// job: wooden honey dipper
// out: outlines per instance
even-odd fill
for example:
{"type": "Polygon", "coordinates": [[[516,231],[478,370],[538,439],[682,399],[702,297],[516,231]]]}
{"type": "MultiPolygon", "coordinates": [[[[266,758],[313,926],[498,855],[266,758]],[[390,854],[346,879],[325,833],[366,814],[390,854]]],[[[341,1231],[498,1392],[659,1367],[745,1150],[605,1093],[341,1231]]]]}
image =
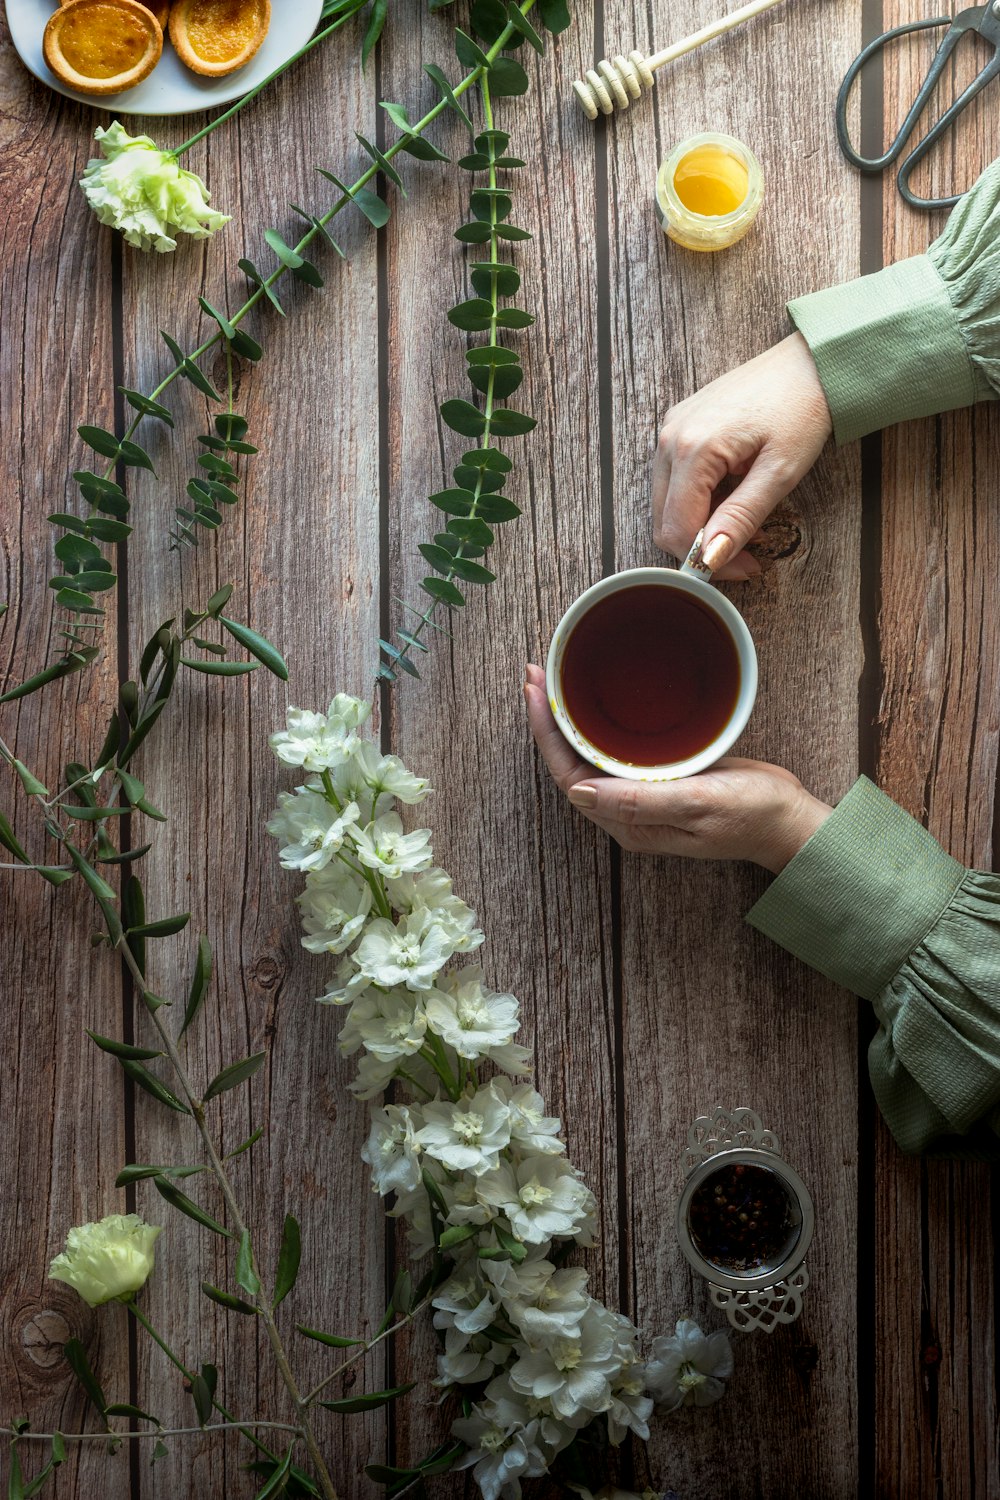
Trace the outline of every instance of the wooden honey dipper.
{"type": "Polygon", "coordinates": [[[654,73],[657,69],[778,4],[782,0],[751,0],[739,9],[710,23],[692,35],[649,57],[634,49],[627,58],[620,55],[600,61],[595,68],[588,70],[584,79],[573,81],[573,88],[584,111],[591,120],[596,119],[599,112],[609,116],[617,108],[626,110],[632,100],[640,98],[644,91],[651,91],[654,85],[654,73]]]}

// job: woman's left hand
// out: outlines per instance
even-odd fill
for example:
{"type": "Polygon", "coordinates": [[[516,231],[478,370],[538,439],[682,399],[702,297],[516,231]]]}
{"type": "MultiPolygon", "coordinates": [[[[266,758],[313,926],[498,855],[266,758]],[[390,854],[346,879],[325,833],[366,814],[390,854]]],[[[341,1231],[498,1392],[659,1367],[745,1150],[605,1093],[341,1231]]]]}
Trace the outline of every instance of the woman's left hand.
{"type": "Polygon", "coordinates": [[[639,782],[603,776],[578,757],[559,730],[548,705],[543,671],[528,665],[524,690],[530,726],[552,777],[576,808],[606,831],[626,850],[700,858],[748,860],[778,874],[833,810],[808,792],[794,775],[778,766],[729,756],[699,775],[668,782],[639,782]]]}

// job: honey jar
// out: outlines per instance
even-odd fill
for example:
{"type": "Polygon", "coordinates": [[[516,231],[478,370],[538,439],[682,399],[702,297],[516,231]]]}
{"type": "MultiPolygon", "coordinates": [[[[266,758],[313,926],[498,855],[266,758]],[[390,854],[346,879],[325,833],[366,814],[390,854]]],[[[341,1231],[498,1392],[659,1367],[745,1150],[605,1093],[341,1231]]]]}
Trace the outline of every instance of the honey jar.
{"type": "Polygon", "coordinates": [[[662,228],[672,240],[690,250],[715,251],[736,243],[749,231],[761,207],[765,182],[759,162],[743,143],[729,135],[705,133],[683,140],[661,164],[656,181],[656,202],[662,228]]]}

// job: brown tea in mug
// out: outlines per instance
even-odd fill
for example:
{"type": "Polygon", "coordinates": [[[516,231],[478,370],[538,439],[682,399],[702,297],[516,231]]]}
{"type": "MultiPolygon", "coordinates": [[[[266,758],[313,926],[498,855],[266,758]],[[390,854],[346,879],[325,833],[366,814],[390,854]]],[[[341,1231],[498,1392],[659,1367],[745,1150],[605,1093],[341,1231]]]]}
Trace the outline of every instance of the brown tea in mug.
{"type": "Polygon", "coordinates": [[[740,690],[740,667],[737,645],[718,616],[686,590],[660,585],[638,585],[617,590],[596,602],[573,627],[562,656],[561,681],[566,712],[593,747],[624,763],[643,766],[673,764],[698,754],[717,738],[734,713],[740,690]]]}

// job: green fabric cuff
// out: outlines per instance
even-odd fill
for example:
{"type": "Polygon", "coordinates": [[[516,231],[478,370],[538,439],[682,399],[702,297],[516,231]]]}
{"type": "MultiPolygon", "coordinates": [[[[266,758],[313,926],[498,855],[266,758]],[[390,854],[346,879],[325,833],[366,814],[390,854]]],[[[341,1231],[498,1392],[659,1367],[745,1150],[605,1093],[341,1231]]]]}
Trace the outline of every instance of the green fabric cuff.
{"type": "Polygon", "coordinates": [[[874,1001],[948,906],[967,872],[961,864],[946,854],[930,834],[864,777],[859,779],[834,811],[784,869],[748,914],[746,921],[800,959],[854,993],[874,1001]]]}
{"type": "Polygon", "coordinates": [[[810,347],[832,415],[836,440],[840,445],[900,421],[922,417],[973,404],[979,395],[976,375],[951,298],[939,272],[927,256],[919,256],[894,264],[875,274],[796,299],[788,304],[789,316],[810,347]]]}

